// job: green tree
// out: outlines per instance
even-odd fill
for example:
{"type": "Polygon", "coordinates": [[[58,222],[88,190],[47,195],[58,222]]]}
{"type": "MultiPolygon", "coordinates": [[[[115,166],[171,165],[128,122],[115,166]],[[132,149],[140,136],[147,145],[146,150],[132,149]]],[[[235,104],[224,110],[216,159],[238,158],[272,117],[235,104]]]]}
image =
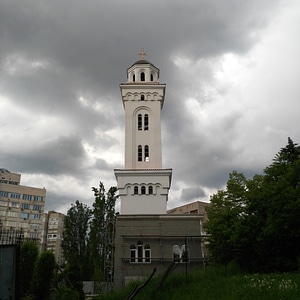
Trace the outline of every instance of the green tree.
{"type": "Polygon", "coordinates": [[[211,197],[211,204],[206,209],[209,217],[209,221],[206,225],[206,229],[211,235],[209,246],[210,253],[215,262],[223,264],[226,264],[235,259],[244,251],[244,248],[240,241],[244,220],[244,210],[246,203],[247,180],[243,174],[234,171],[229,175],[229,179],[225,190],[220,191],[211,197]]]}
{"type": "Polygon", "coordinates": [[[29,241],[23,242],[20,248],[20,297],[24,297],[30,294],[31,288],[34,271],[34,266],[38,256],[38,249],[37,245],[33,242],[29,241]]]}
{"type": "Polygon", "coordinates": [[[235,172],[231,173],[225,190],[219,192],[211,197],[211,205],[207,208],[208,218],[207,229],[211,235],[209,248],[213,260],[219,263],[227,263],[235,259],[243,268],[258,271],[287,271],[299,268],[300,250],[299,240],[300,236],[300,148],[289,137],[287,146],[281,149],[274,159],[272,164],[265,169],[263,175],[256,175],[251,179],[247,180],[243,174],[235,172]]]}
{"type": "Polygon", "coordinates": [[[64,228],[62,246],[66,260],[67,260],[66,273],[68,279],[67,282],[80,293],[81,297],[84,297],[82,289],[82,280],[89,280],[89,254],[87,242],[88,238],[89,225],[91,216],[91,209],[86,205],[82,203],[77,200],[71,207],[68,211],[65,221],[64,228]]]}
{"type": "Polygon", "coordinates": [[[267,250],[260,254],[269,270],[273,269],[281,271],[287,271],[295,269],[299,267],[300,249],[299,241],[300,235],[300,221],[299,217],[300,213],[300,148],[288,137],[288,144],[283,148],[279,152],[275,157],[272,164],[264,170],[264,179],[262,189],[263,189],[264,201],[263,207],[265,216],[265,223],[260,233],[259,237],[262,242],[262,248],[267,250]]]}
{"type": "Polygon", "coordinates": [[[39,300],[45,300],[49,299],[51,286],[52,285],[52,281],[54,277],[55,266],[56,264],[55,260],[55,256],[52,252],[48,251],[44,251],[38,258],[35,264],[34,271],[32,286],[32,291],[34,299],[39,300]]]}
{"type": "Polygon", "coordinates": [[[99,182],[99,188],[92,187],[92,191],[94,192],[95,200],[93,204],[93,211],[92,209],[93,217],[91,223],[89,240],[92,262],[94,269],[94,279],[99,280],[108,280],[108,279],[104,271],[104,255],[112,255],[111,251],[113,251],[112,247],[111,247],[114,236],[115,208],[115,204],[117,197],[117,188],[112,186],[106,194],[105,188],[102,182],[99,182]]]}

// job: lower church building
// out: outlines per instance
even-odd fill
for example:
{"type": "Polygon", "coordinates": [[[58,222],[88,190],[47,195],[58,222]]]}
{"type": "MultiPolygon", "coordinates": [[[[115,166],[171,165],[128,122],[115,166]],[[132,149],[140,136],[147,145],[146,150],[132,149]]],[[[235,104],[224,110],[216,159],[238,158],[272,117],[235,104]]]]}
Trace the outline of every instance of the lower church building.
{"type": "Polygon", "coordinates": [[[159,69],[145,59],[146,53],[142,51],[140,60],[136,61],[127,71],[127,82],[120,85],[122,100],[125,113],[125,169],[115,169],[115,175],[121,201],[121,211],[116,220],[115,237],[114,272],[114,280],[115,288],[121,288],[132,280],[145,279],[156,269],[155,275],[163,274],[174,261],[176,265],[176,271],[182,271],[202,265],[204,260],[202,225],[205,217],[203,213],[183,214],[167,214],[168,193],[171,185],[172,169],[162,167],[161,126],[161,110],[164,104],[166,84],[159,83],[159,69]]]}
{"type": "Polygon", "coordinates": [[[115,288],[122,287],[131,281],[139,279],[146,279],[156,267],[156,275],[163,274],[174,260],[177,263],[176,272],[185,271],[186,267],[191,268],[203,265],[204,259],[204,254],[201,246],[203,237],[202,226],[203,215],[169,215],[119,215],[117,219],[116,228],[115,251],[115,274],[114,272],[115,288]]]}

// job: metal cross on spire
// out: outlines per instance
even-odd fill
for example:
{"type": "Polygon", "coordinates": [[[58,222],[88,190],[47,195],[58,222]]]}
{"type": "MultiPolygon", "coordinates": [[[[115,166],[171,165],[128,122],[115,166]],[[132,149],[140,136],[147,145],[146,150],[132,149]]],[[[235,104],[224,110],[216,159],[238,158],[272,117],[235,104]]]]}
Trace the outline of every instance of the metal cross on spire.
{"type": "Polygon", "coordinates": [[[147,55],[144,50],[144,47],[141,52],[138,54],[140,55],[142,60],[146,59],[145,58],[146,55],[147,57],[147,55]]]}

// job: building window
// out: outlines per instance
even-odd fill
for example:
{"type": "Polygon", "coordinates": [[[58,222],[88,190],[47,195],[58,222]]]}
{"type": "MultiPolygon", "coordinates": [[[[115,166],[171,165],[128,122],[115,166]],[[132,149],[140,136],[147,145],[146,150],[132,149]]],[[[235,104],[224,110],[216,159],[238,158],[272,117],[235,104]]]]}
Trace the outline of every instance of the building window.
{"type": "Polygon", "coordinates": [[[144,101],[145,100],[145,96],[143,95],[141,95],[141,101],[144,101]]]}
{"type": "Polygon", "coordinates": [[[133,82],[135,82],[135,74],[133,74],[133,82]]]}
{"type": "Polygon", "coordinates": [[[149,194],[153,194],[153,186],[149,186],[148,191],[149,194]]]}
{"type": "Polygon", "coordinates": [[[184,262],[184,263],[189,261],[188,252],[188,250],[185,244],[184,244],[180,247],[179,245],[175,245],[172,247],[172,251],[173,259],[175,262],[184,262]]]}
{"type": "Polygon", "coordinates": [[[143,242],[141,241],[139,241],[137,246],[137,250],[138,262],[143,262],[143,242]]]}
{"type": "Polygon", "coordinates": [[[151,261],[151,252],[150,245],[145,245],[144,250],[144,257],[145,257],[144,259],[145,263],[150,263],[151,261]]]}
{"type": "Polygon", "coordinates": [[[147,131],[149,126],[149,119],[148,114],[145,114],[144,117],[144,130],[147,131]]]}
{"type": "Polygon", "coordinates": [[[134,186],[134,194],[137,195],[138,193],[138,186],[134,186]]]}
{"type": "Polygon", "coordinates": [[[26,203],[22,203],[22,204],[21,208],[24,209],[30,209],[30,204],[26,203]]]}
{"type": "Polygon", "coordinates": [[[39,214],[32,214],[31,218],[32,216],[32,219],[41,219],[41,215],[39,214]]]}
{"type": "Polygon", "coordinates": [[[20,199],[20,194],[18,193],[10,193],[10,196],[11,198],[20,199]]]}
{"type": "Polygon", "coordinates": [[[176,262],[180,262],[180,257],[181,253],[179,245],[174,245],[172,248],[173,261],[174,260],[176,262]]]}
{"type": "Polygon", "coordinates": [[[41,196],[34,196],[34,201],[43,202],[43,197],[41,196]]]}
{"type": "Polygon", "coordinates": [[[0,191],[0,196],[3,197],[8,197],[8,192],[4,191],[0,191]]]}
{"type": "Polygon", "coordinates": [[[141,188],[141,194],[146,194],[146,188],[147,187],[143,186],[141,188]]]}
{"type": "Polygon", "coordinates": [[[28,223],[26,222],[19,222],[19,227],[22,228],[28,228],[28,223]]]}
{"type": "Polygon", "coordinates": [[[138,147],[138,161],[142,161],[142,156],[143,158],[142,153],[142,147],[140,144],[138,147]]]}
{"type": "Polygon", "coordinates": [[[130,263],[151,263],[151,249],[149,244],[143,245],[143,243],[142,241],[138,241],[137,245],[132,244],[130,247],[130,263]]]}
{"type": "Polygon", "coordinates": [[[7,213],[8,218],[9,217],[17,217],[17,212],[9,211],[7,213]]]}
{"type": "Polygon", "coordinates": [[[147,144],[144,148],[144,152],[145,156],[144,161],[149,162],[149,147],[147,144]]]}
{"type": "Polygon", "coordinates": [[[30,229],[37,230],[40,228],[40,224],[30,224],[30,229]]]}
{"type": "Polygon", "coordinates": [[[31,201],[32,199],[32,195],[23,194],[22,200],[23,198],[23,200],[27,200],[31,201]]]}
{"type": "Polygon", "coordinates": [[[36,232],[30,232],[29,234],[29,238],[32,239],[39,239],[39,234],[36,232]]]}
{"type": "Polygon", "coordinates": [[[16,227],[17,226],[17,222],[15,221],[6,221],[6,226],[9,227],[16,227]]]}
{"type": "Polygon", "coordinates": [[[142,114],[138,114],[137,119],[138,126],[138,130],[143,130],[148,131],[149,129],[149,116],[150,115],[146,114],[143,116],[142,114]],[[143,123],[143,117],[144,119],[144,124],[143,123]],[[144,126],[143,128],[143,124],[144,126]]]}
{"type": "Polygon", "coordinates": [[[140,75],[140,77],[141,81],[145,81],[145,74],[143,71],[140,75]]]}
{"type": "Polygon", "coordinates": [[[131,245],[130,248],[130,261],[131,263],[135,263],[136,261],[137,254],[136,247],[135,245],[131,245]]]}
{"type": "Polygon", "coordinates": [[[33,205],[33,210],[41,211],[42,210],[42,206],[40,205],[33,205]]]}
{"type": "Polygon", "coordinates": [[[153,74],[150,75],[150,80],[153,81],[153,74]]]}
{"type": "Polygon", "coordinates": [[[0,206],[8,206],[8,202],[6,201],[0,201],[0,206]]]}
{"type": "Polygon", "coordinates": [[[140,114],[138,114],[138,130],[142,130],[142,115],[140,114]]]}
{"type": "Polygon", "coordinates": [[[25,213],[21,212],[20,214],[20,218],[27,219],[29,218],[29,213],[25,213]]]}

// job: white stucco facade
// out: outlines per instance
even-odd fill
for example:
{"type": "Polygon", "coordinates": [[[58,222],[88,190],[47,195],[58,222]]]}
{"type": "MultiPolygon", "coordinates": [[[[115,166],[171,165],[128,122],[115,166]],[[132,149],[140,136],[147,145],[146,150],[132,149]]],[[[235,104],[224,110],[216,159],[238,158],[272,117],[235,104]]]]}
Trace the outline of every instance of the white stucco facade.
{"type": "Polygon", "coordinates": [[[161,122],[161,110],[164,103],[166,84],[159,84],[159,69],[149,62],[145,60],[139,60],[127,69],[127,82],[120,85],[122,100],[125,112],[125,169],[114,170],[117,181],[121,200],[121,214],[166,214],[166,204],[168,197],[168,192],[171,184],[172,170],[162,168],[161,122]]]}

